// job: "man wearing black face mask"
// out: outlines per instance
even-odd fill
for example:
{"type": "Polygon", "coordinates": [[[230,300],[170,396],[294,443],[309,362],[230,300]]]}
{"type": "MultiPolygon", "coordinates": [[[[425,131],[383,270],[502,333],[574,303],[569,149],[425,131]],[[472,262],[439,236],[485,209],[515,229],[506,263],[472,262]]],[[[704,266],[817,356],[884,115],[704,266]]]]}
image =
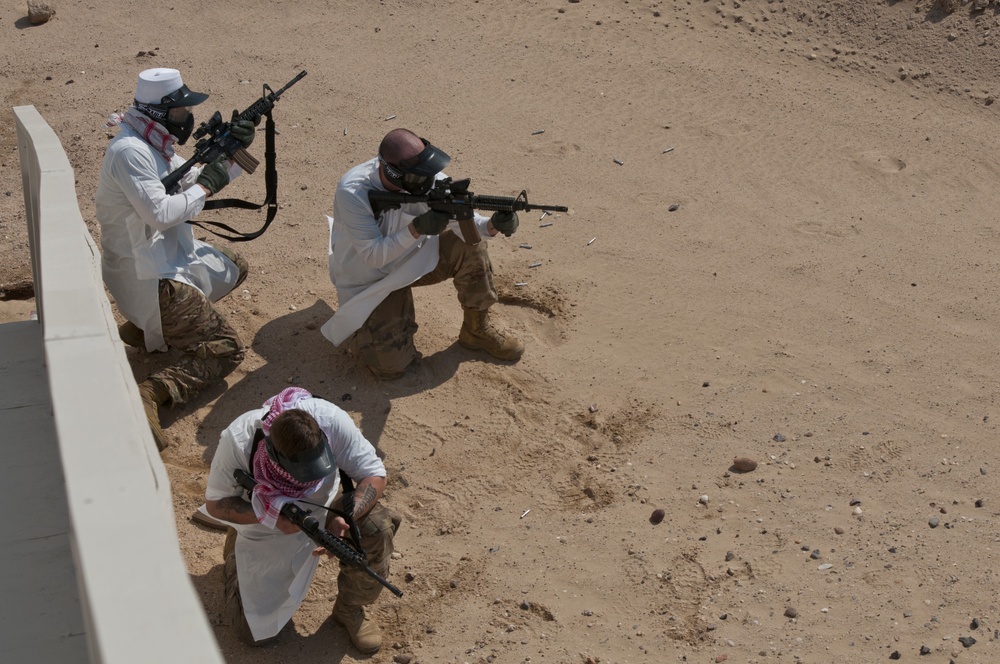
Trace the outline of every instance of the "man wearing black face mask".
{"type": "MultiPolygon", "coordinates": [[[[172,347],[185,352],[178,364],[155,373],[139,386],[150,428],[161,452],[168,444],[159,423],[158,406],[186,403],[196,392],[232,371],[244,358],[241,338],[211,304],[235,289],[248,274],[247,262],[234,251],[195,240],[190,224],[184,223],[202,211],[207,197],[216,193],[241,171],[225,157],[203,167],[192,168],[181,183],[181,192],[169,195],[160,180],[185,160],[174,153],[174,144],[185,144],[195,124],[191,108],[205,101],[209,95],[189,90],[176,69],[156,68],[139,73],[133,106],[125,111],[120,132],[109,144],[102,166],[95,200],[97,217],[101,227],[102,267],[103,279],[126,323],[118,330],[124,342],[151,352],[172,347]]],[[[248,147],[254,138],[254,124],[248,121],[237,122],[234,114],[232,135],[248,147]]]]}
{"type": "MultiPolygon", "coordinates": [[[[330,275],[338,294],[338,311],[323,327],[322,332],[335,346],[347,341],[348,348],[377,379],[394,379],[402,376],[409,365],[421,357],[413,342],[416,325],[411,287],[429,285],[452,279],[465,316],[457,341],[465,348],[482,351],[504,361],[518,361],[525,347],[517,337],[497,331],[487,312],[498,300],[485,241],[471,246],[462,241],[456,221],[422,203],[406,204],[375,217],[368,196],[368,191],[404,191],[418,195],[428,192],[451,159],[448,155],[407,129],[393,129],[382,139],[377,157],[351,169],[341,179],[336,190],[331,231],[330,275]]],[[[510,236],[519,223],[515,213],[496,212],[491,217],[475,216],[476,229],[484,240],[501,233],[510,236]]]]}

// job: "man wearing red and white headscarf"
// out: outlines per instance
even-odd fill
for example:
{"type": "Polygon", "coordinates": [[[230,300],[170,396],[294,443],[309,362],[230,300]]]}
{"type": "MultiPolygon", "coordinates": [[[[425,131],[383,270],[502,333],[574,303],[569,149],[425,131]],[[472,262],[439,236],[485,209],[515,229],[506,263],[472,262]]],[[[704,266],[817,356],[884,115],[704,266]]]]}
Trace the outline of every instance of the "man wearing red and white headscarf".
{"type": "MultiPolygon", "coordinates": [[[[231,372],[244,359],[243,341],[213,304],[232,291],[247,277],[248,264],[237,252],[196,240],[188,221],[203,210],[207,197],[216,193],[241,172],[239,166],[224,157],[208,165],[193,167],[181,182],[181,191],[169,194],[160,180],[186,161],[174,152],[174,144],[184,145],[194,128],[193,107],[205,101],[209,95],[189,90],[177,69],[153,68],[139,73],[133,105],[121,116],[121,130],[107,147],[95,196],[96,215],[101,227],[102,271],[104,281],[126,323],[118,329],[123,342],[152,352],[174,347],[184,354],[178,363],[159,371],[138,386],[154,439],[161,452],[168,444],[159,422],[158,407],[183,404],[206,386],[231,372]]],[[[253,141],[255,128],[251,121],[237,121],[235,114],[230,134],[246,147],[253,141]]]]}
{"type": "MultiPolygon", "coordinates": [[[[355,483],[353,517],[361,533],[360,544],[367,554],[369,566],[384,578],[388,575],[394,535],[402,519],[379,502],[387,482],[383,462],[346,412],[300,388],[292,387],[267,400],[262,407],[241,415],[222,433],[208,480],[205,508],[208,514],[230,526],[224,549],[226,616],[243,641],[258,645],[276,638],[304,599],[316,570],[319,553],[311,539],[279,512],[290,500],[319,516],[333,534],[343,537],[349,527],[346,520],[331,511],[323,518],[321,506],[343,510],[343,496],[337,497],[341,471],[355,483]],[[257,483],[248,500],[233,474],[239,469],[251,474],[257,483]]],[[[356,648],[364,653],[376,652],[382,644],[380,628],[364,609],[375,602],[383,587],[360,569],[341,563],[333,619],[345,628],[356,648]]]]}

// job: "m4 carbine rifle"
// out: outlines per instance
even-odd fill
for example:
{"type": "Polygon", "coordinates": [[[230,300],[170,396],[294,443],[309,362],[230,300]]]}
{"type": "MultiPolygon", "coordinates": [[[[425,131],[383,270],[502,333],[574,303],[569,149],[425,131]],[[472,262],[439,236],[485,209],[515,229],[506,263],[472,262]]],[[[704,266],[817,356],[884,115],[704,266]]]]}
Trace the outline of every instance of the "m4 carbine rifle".
{"type": "Polygon", "coordinates": [[[449,177],[437,179],[428,194],[418,195],[402,192],[370,191],[368,195],[376,220],[385,210],[399,208],[402,204],[415,203],[426,203],[430,209],[447,213],[458,220],[464,241],[470,245],[479,244],[480,238],[473,219],[473,210],[513,212],[539,210],[554,212],[568,212],[567,206],[529,204],[525,190],[516,197],[485,195],[477,195],[469,191],[470,179],[454,181],[449,177]]]}
{"type": "MultiPolygon", "coordinates": [[[[277,181],[275,139],[276,130],[271,111],[282,94],[306,75],[307,71],[302,71],[276,92],[264,83],[262,96],[237,116],[237,120],[251,120],[256,126],[262,117],[266,115],[265,154],[267,165],[265,176],[266,198],[260,205],[237,199],[210,200],[204,205],[207,210],[229,207],[256,210],[266,206],[268,210],[267,218],[262,228],[254,233],[243,233],[218,222],[188,222],[202,227],[216,235],[232,241],[248,241],[260,236],[267,229],[277,212],[277,181]],[[205,224],[220,228],[235,235],[231,238],[205,227],[205,224]]],[[[203,122],[193,133],[196,143],[194,156],[161,180],[168,194],[176,194],[179,190],[181,180],[197,163],[208,164],[223,156],[227,156],[238,164],[247,173],[253,174],[260,162],[248,153],[239,141],[231,136],[232,122],[224,120],[220,112],[216,111],[208,122],[203,122]]]]}
{"type": "MultiPolygon", "coordinates": [[[[197,140],[194,156],[161,180],[169,195],[177,192],[180,182],[189,170],[198,163],[208,164],[225,155],[234,160],[245,171],[252,174],[260,163],[243,148],[241,143],[230,135],[232,123],[224,120],[220,112],[216,111],[209,121],[202,123],[193,135],[197,140]]],[[[265,93],[254,103],[238,115],[238,120],[251,120],[256,126],[262,116],[269,114],[282,94],[307,74],[304,70],[278,91],[274,91],[265,83],[263,87],[265,93]]]]}
{"type": "MultiPolygon", "coordinates": [[[[352,547],[343,539],[322,527],[316,517],[292,502],[288,502],[281,509],[280,514],[300,528],[309,538],[335,556],[341,561],[363,571],[398,597],[402,597],[404,593],[380,575],[368,565],[366,556],[363,551],[359,551],[352,547]]],[[[252,492],[257,483],[251,475],[242,469],[236,469],[233,474],[235,479],[247,492],[252,492]]]]}

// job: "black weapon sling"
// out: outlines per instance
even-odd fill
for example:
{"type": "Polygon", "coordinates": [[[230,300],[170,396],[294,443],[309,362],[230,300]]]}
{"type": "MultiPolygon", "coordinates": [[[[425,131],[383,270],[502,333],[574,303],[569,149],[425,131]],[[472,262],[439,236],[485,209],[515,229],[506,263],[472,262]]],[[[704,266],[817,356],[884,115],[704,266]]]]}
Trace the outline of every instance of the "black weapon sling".
{"type": "Polygon", "coordinates": [[[266,119],[265,130],[265,184],[266,190],[265,201],[259,205],[240,199],[228,198],[216,200],[209,200],[205,203],[204,210],[211,210],[231,207],[252,210],[258,210],[267,206],[267,215],[264,225],[254,233],[243,233],[222,222],[189,220],[189,223],[217,236],[233,242],[240,242],[249,241],[261,236],[268,228],[275,217],[278,208],[277,197],[277,178],[275,141],[276,129],[271,112],[265,114],[266,119]],[[209,227],[221,229],[231,234],[227,236],[209,227]]]}

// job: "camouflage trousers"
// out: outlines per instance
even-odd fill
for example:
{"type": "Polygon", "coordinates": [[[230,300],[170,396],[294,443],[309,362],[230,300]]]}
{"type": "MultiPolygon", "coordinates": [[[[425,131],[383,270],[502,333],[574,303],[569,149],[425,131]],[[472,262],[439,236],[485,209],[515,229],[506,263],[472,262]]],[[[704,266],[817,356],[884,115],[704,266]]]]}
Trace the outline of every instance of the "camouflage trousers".
{"type": "MultiPolygon", "coordinates": [[[[398,513],[377,502],[372,509],[358,525],[361,532],[361,545],[367,555],[369,566],[383,578],[388,578],[391,555],[394,549],[393,538],[402,520],[398,513]]],[[[278,636],[258,641],[254,640],[245,616],[240,594],[235,551],[235,546],[238,535],[235,529],[229,528],[223,551],[224,563],[224,618],[235,630],[240,639],[249,644],[263,645],[274,640],[278,636]]],[[[338,577],[338,602],[348,606],[368,606],[374,603],[384,587],[360,569],[341,562],[338,577]]],[[[338,497],[333,504],[334,509],[342,508],[342,497],[338,497]]]]}
{"type": "Polygon", "coordinates": [[[392,379],[400,377],[408,366],[421,356],[412,341],[417,328],[412,288],[436,284],[451,278],[462,310],[485,311],[498,302],[498,298],[493,281],[493,272],[485,241],[471,247],[453,232],[447,231],[439,236],[439,259],[436,268],[409,286],[392,292],[379,304],[359,330],[349,339],[347,347],[377,379],[392,379]]]}
{"type": "MultiPolygon", "coordinates": [[[[169,394],[171,405],[183,404],[208,385],[232,372],[244,359],[245,351],[239,335],[200,290],[183,282],[161,279],[159,283],[159,305],[163,338],[168,346],[184,352],[179,362],[152,375],[148,380],[162,385],[169,394]]],[[[240,254],[226,247],[214,247],[238,266],[239,274],[234,290],[244,281],[248,273],[248,263],[240,254]]]]}

